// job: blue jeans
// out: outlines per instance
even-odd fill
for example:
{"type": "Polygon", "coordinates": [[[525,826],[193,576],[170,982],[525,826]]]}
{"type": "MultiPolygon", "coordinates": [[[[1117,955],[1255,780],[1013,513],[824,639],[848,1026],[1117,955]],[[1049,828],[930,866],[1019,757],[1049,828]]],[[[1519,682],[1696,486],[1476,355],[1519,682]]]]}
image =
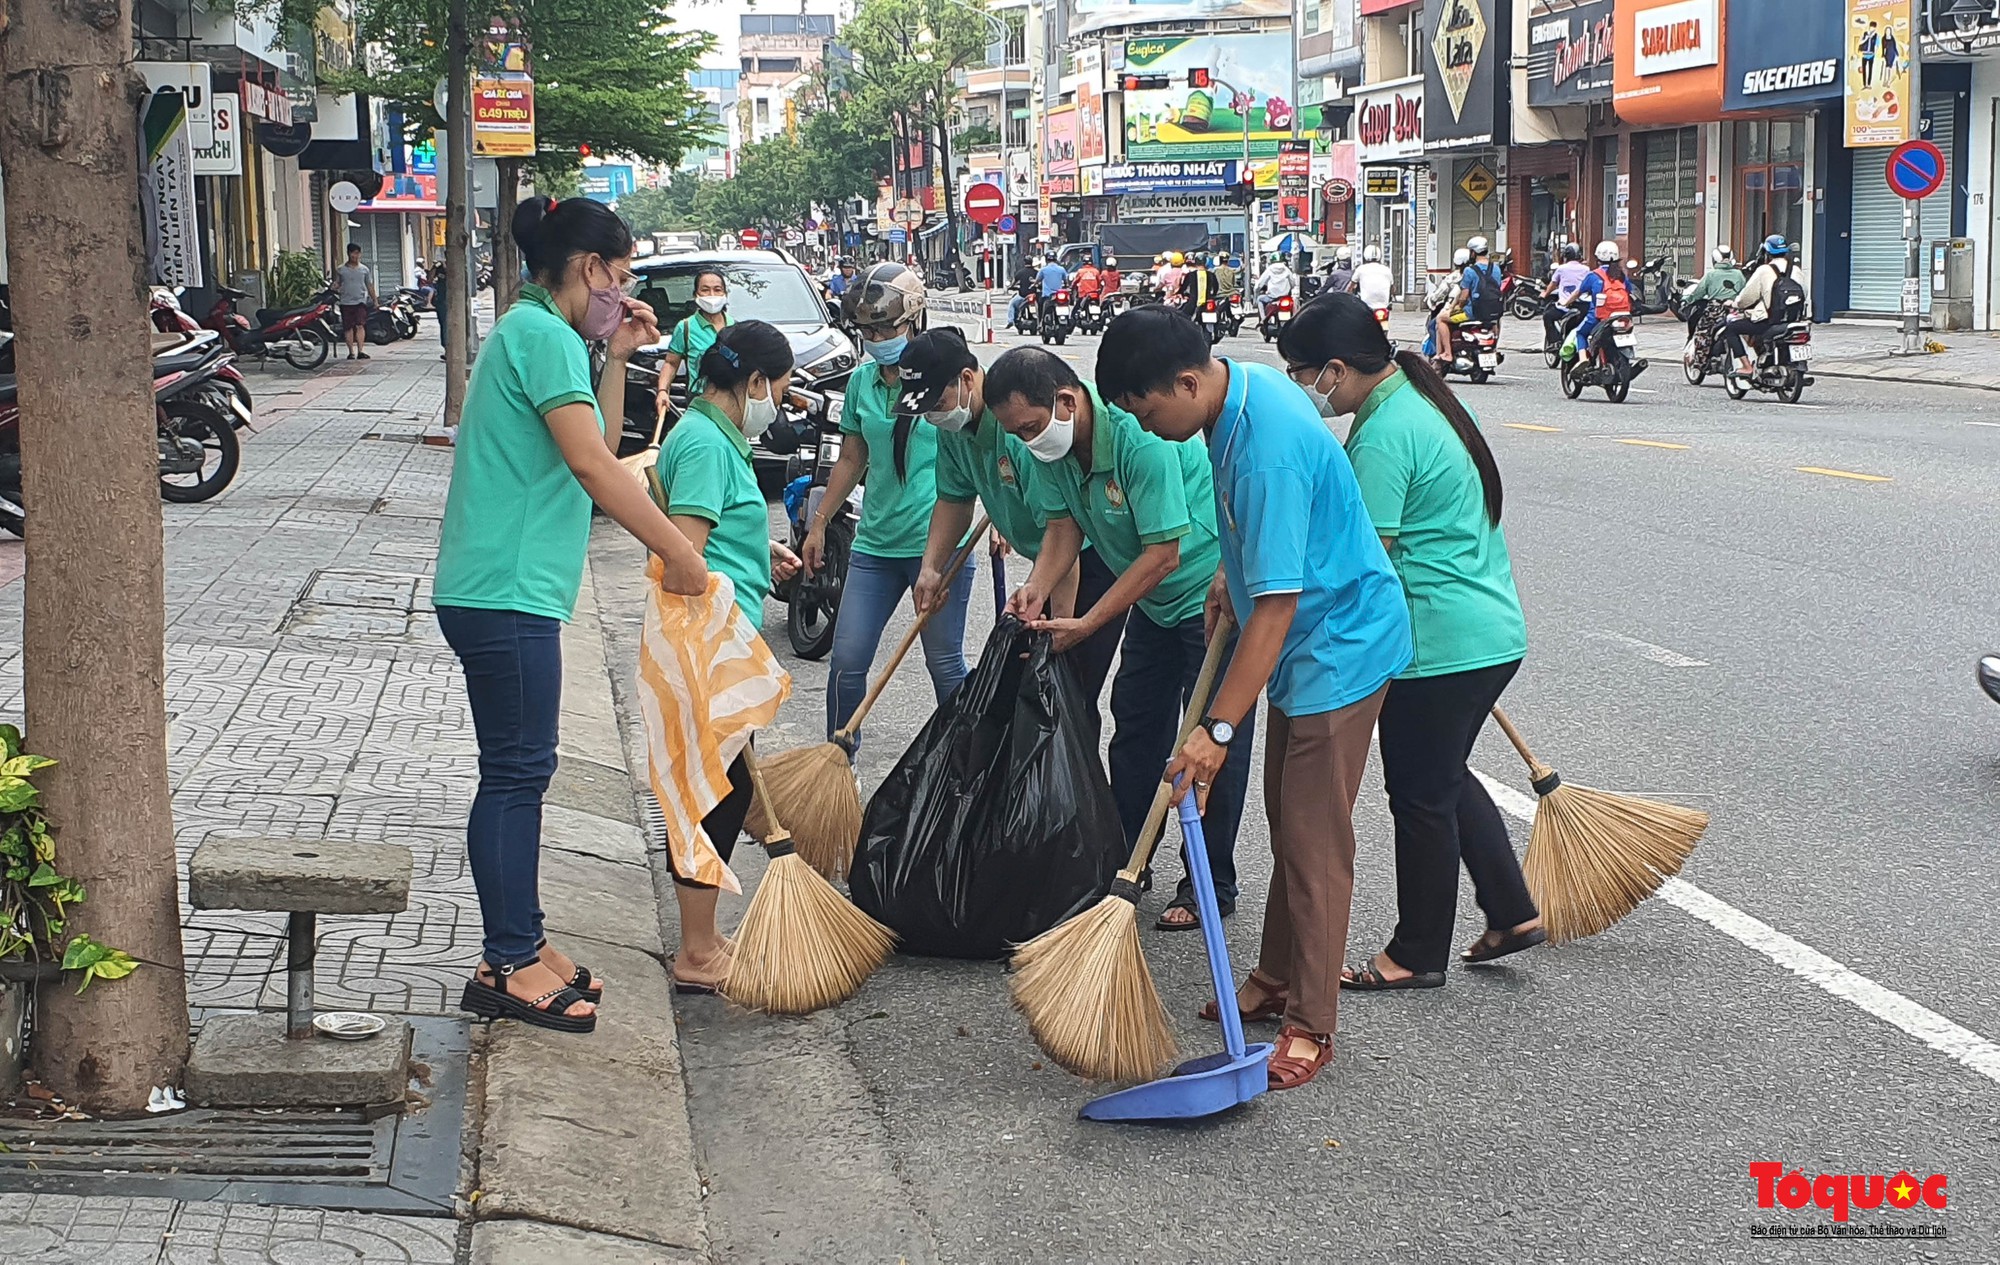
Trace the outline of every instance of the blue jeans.
{"type": "Polygon", "coordinates": [[[1010,300],[1008,311],[1007,322],[1011,326],[1017,322],[1020,310],[1026,301],[1024,296],[1017,294],[1010,300]]]}
{"type": "Polygon", "coordinates": [[[543,913],[537,896],[543,796],[556,768],[562,670],[559,620],[513,611],[442,606],[436,609],[440,627],[463,667],[478,746],[480,780],[466,828],[470,866],[481,909],[484,959],[492,967],[521,966],[536,960],[543,935],[543,913]]]}
{"type": "MultiPolygon", "coordinates": [[[[1163,627],[1135,608],[1127,619],[1118,671],[1113,681],[1110,708],[1115,730],[1108,751],[1111,784],[1128,845],[1135,844],[1174,748],[1183,710],[1199,673],[1207,646],[1201,614],[1172,627],[1163,627]]],[[[1247,793],[1255,717],[1254,707],[1237,728],[1224,765],[1211,789],[1202,827],[1217,901],[1227,909],[1239,895],[1233,851],[1247,793]]],[[[1192,886],[1183,877],[1176,898],[1188,896],[1192,886]]],[[[1225,654],[1217,679],[1226,671],[1230,655],[1225,654]]]]}
{"type": "MultiPolygon", "coordinates": [[[[920,575],[922,558],[884,558],[856,550],[851,554],[832,646],[827,694],[829,735],[847,723],[867,692],[869,674],[886,624],[920,575]]],[[[939,705],[953,695],[968,673],[962,646],[967,609],[977,564],[970,559],[952,586],[945,606],[934,614],[921,635],[923,653],[939,705]]]]}

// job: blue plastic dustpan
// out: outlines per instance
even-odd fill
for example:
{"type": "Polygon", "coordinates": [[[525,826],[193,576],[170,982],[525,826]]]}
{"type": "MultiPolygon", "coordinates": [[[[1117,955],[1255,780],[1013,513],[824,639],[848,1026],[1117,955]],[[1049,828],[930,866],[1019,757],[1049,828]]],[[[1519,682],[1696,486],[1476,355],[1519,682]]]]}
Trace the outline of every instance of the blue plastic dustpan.
{"type": "Polygon", "coordinates": [[[1095,1098],[1079,1109],[1080,1118],[1101,1121],[1185,1120],[1206,1117],[1244,1104],[1267,1091],[1270,1042],[1246,1046],[1239,1011],[1234,1003],[1235,982],[1225,942],[1194,795],[1188,795],[1179,806],[1185,849],[1225,1039],[1225,1050],[1178,1065],[1167,1077],[1095,1098]]]}

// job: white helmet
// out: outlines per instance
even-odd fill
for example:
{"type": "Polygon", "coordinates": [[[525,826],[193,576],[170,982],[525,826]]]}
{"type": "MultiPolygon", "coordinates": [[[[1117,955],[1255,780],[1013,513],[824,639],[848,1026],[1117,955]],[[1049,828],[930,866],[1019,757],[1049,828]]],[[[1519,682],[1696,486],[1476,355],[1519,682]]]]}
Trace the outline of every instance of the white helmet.
{"type": "Polygon", "coordinates": [[[1620,253],[1617,243],[1609,239],[1601,242],[1595,247],[1594,254],[1596,259],[1602,263],[1609,263],[1616,262],[1620,253]]]}
{"type": "Polygon", "coordinates": [[[1336,260],[1340,263],[1351,263],[1353,256],[1353,250],[1351,246],[1343,245],[1336,250],[1336,260]]]}
{"type": "Polygon", "coordinates": [[[1114,256],[1106,255],[1104,261],[1104,267],[1113,268],[1117,268],[1117,261],[1114,256]]]}
{"type": "Polygon", "coordinates": [[[1465,248],[1458,248],[1452,258],[1452,266],[1459,268],[1463,268],[1469,265],[1472,258],[1471,252],[1465,248]]]}
{"type": "Polygon", "coordinates": [[[1724,266],[1733,262],[1733,252],[1727,245],[1717,247],[1711,254],[1712,263],[1718,266],[1724,266]]]}
{"type": "Polygon", "coordinates": [[[1468,240],[1467,247],[1473,256],[1486,256],[1489,252],[1489,241],[1484,235],[1476,235],[1468,240]]]}
{"type": "Polygon", "coordinates": [[[1363,261],[1367,263],[1378,263],[1381,259],[1381,252],[1379,247],[1371,244],[1364,247],[1363,254],[1363,261]]]}

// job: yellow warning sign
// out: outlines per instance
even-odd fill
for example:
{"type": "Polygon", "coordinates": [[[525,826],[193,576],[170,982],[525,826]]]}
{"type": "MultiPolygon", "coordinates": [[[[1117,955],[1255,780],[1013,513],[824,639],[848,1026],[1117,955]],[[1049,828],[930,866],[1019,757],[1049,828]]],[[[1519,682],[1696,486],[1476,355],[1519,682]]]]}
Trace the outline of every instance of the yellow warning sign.
{"type": "Polygon", "coordinates": [[[1475,161],[1458,182],[1458,186],[1473,203],[1482,204],[1490,198],[1498,185],[1491,171],[1482,163],[1475,161]]]}

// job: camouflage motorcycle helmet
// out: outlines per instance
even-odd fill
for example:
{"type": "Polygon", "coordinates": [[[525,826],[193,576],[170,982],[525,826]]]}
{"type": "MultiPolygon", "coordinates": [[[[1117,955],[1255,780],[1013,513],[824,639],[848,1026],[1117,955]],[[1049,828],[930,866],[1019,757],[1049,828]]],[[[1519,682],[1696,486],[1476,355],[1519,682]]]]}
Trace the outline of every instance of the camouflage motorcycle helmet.
{"type": "Polygon", "coordinates": [[[917,324],[925,308],[925,289],[918,274],[901,263],[879,262],[867,268],[850,285],[842,297],[842,313],[846,321],[856,326],[883,327],[917,324]]]}

